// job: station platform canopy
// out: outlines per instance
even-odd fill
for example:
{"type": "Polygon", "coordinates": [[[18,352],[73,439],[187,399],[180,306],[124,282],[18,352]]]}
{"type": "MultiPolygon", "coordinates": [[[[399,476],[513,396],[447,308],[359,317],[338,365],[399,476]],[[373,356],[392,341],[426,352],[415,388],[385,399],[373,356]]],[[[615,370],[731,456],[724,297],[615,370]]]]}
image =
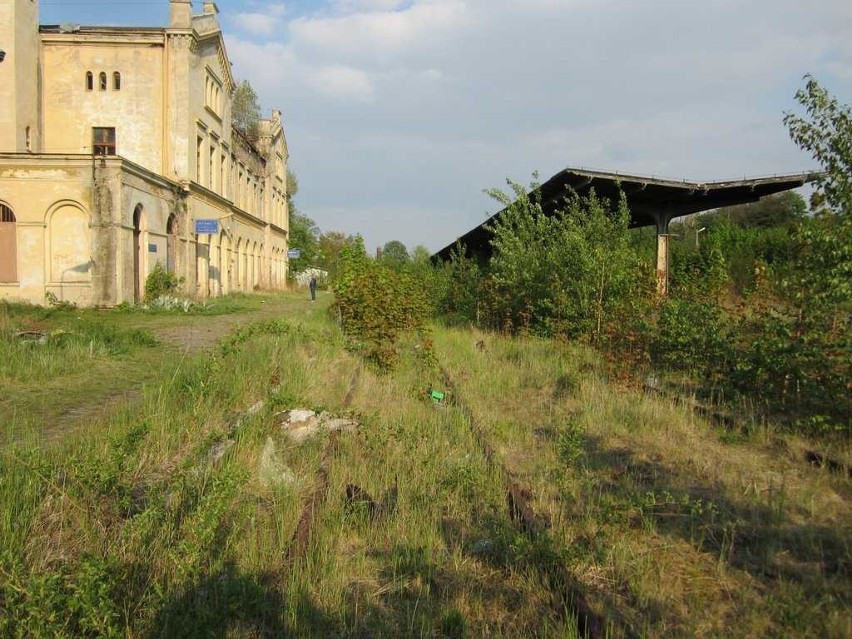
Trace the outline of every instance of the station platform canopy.
{"type": "MultiPolygon", "coordinates": [[[[624,192],[631,214],[630,227],[656,226],[658,235],[667,234],[669,222],[675,218],[708,210],[756,201],[765,196],[799,187],[819,176],[816,172],[708,182],[694,182],[572,168],[566,168],[540,185],[540,199],[545,215],[551,215],[564,206],[566,196],[573,192],[583,197],[593,189],[598,196],[615,203],[624,192]]],[[[503,213],[504,209],[433,255],[433,259],[448,261],[454,248],[458,243],[470,257],[487,258],[491,251],[489,224],[503,213]]]]}

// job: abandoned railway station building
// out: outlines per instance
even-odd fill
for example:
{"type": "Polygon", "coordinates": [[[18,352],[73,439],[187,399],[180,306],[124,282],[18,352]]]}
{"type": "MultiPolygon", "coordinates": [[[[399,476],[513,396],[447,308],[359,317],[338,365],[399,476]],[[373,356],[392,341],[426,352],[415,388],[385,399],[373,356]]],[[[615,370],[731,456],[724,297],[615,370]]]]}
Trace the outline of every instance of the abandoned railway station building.
{"type": "Polygon", "coordinates": [[[235,86],[214,1],[203,1],[195,13],[191,0],[150,0],[170,3],[170,25],[164,28],[38,26],[38,0],[0,0],[0,171],[0,298],[44,303],[46,295],[81,305],[109,306],[142,300],[146,278],[157,263],[183,279],[184,293],[200,298],[256,288],[283,288],[286,282],[288,221],[286,175],[288,152],[279,110],[260,122],[251,140],[231,125],[231,96],[235,86]]]}

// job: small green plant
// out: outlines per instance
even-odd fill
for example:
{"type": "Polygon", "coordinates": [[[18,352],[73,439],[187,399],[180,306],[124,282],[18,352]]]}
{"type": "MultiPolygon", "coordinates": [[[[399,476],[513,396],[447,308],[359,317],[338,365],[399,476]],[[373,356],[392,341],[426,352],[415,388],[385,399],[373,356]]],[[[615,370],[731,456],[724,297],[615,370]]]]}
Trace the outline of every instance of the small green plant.
{"type": "Polygon", "coordinates": [[[573,466],[582,456],[584,452],[584,432],[582,427],[576,419],[572,418],[563,426],[558,436],[557,443],[557,448],[560,459],[568,466],[573,466]]]}
{"type": "Polygon", "coordinates": [[[148,276],[145,285],[145,300],[149,302],[153,301],[162,296],[171,294],[177,291],[183,283],[183,279],[166,270],[160,262],[157,262],[148,276]]]}
{"type": "Polygon", "coordinates": [[[440,622],[440,626],[443,636],[449,639],[462,639],[466,634],[466,623],[464,615],[456,609],[452,609],[445,612],[442,616],[440,622]]]}
{"type": "Polygon", "coordinates": [[[61,300],[51,291],[47,291],[45,294],[45,300],[50,308],[62,311],[67,311],[76,309],[76,304],[66,300],[61,300]]]}

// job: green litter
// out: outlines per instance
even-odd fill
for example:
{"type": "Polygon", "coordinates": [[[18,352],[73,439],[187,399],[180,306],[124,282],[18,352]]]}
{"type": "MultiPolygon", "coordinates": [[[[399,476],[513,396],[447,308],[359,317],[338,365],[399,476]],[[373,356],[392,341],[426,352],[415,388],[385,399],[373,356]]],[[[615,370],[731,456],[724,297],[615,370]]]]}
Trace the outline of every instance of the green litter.
{"type": "Polygon", "coordinates": [[[439,402],[445,400],[445,393],[431,389],[430,388],[429,394],[430,398],[434,401],[439,402]]]}

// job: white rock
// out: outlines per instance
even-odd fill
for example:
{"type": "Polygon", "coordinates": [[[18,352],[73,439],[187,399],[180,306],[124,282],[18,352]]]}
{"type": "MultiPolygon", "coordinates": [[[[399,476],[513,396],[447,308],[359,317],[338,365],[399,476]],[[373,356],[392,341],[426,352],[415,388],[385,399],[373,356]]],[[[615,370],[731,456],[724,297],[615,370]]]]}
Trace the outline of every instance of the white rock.
{"type": "Polygon", "coordinates": [[[297,480],[293,472],[280,458],[274,441],[272,437],[268,437],[262,453],[259,468],[259,477],[262,484],[268,487],[281,487],[294,485],[297,480]]]}
{"type": "Polygon", "coordinates": [[[300,443],[318,434],[321,429],[319,423],[313,422],[307,425],[291,429],[286,431],[288,437],[295,443],[300,443]]]}
{"type": "Polygon", "coordinates": [[[303,423],[316,417],[316,413],[314,411],[303,409],[293,409],[284,413],[285,421],[290,424],[303,423]]]}

